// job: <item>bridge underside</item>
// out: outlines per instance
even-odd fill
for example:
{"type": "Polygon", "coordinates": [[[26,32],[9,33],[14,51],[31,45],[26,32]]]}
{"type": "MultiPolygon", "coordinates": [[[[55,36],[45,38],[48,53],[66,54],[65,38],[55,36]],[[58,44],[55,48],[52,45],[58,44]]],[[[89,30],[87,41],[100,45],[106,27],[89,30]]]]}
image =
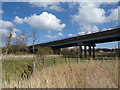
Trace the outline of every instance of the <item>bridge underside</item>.
{"type": "MultiPolygon", "coordinates": [[[[87,51],[88,51],[89,57],[91,57],[94,58],[95,57],[95,47],[96,45],[94,43],[77,43],[76,45],[73,46],[78,46],[79,49],[78,50],[79,50],[79,58],[86,58],[87,57],[87,51]],[[83,49],[82,47],[84,47],[84,50],[83,49]],[[88,47],[88,50],[87,50],[87,47],[88,47]],[[84,51],[84,52],[83,52],[84,51]]],[[[61,48],[64,48],[64,47],[52,47],[53,50],[54,51],[54,54],[60,54],[61,51],[61,48]]]]}

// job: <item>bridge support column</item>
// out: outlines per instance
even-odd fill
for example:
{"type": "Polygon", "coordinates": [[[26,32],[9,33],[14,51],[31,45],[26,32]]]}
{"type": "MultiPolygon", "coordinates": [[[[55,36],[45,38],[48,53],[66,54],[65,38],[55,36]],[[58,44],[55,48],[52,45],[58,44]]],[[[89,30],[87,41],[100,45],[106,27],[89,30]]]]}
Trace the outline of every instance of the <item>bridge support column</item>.
{"type": "Polygon", "coordinates": [[[86,58],[87,57],[86,48],[86,44],[84,47],[84,57],[86,58]]]}
{"type": "Polygon", "coordinates": [[[80,44],[79,49],[79,55],[81,59],[82,57],[82,46],[80,44]]]}
{"type": "Polygon", "coordinates": [[[89,44],[89,57],[91,57],[91,46],[89,44]]]}
{"type": "Polygon", "coordinates": [[[61,48],[58,49],[58,53],[60,56],[61,52],[61,48]]]}
{"type": "Polygon", "coordinates": [[[89,57],[90,57],[94,58],[95,56],[95,43],[79,43],[77,44],[79,47],[79,55],[80,57],[78,58],[82,58],[82,46],[84,46],[84,58],[88,57],[87,56],[87,46],[88,48],[88,53],[89,57]]]}
{"type": "Polygon", "coordinates": [[[95,46],[93,46],[93,58],[95,58],[95,46]]]}
{"type": "Polygon", "coordinates": [[[52,48],[55,55],[56,54],[60,54],[61,51],[60,48],[52,48]]]}

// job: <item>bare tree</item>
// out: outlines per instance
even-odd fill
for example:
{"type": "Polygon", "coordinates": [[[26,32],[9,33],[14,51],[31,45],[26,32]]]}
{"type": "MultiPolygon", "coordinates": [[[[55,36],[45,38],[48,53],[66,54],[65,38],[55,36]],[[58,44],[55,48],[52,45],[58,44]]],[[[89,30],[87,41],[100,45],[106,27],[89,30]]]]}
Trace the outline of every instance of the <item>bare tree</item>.
{"type": "Polygon", "coordinates": [[[13,47],[14,52],[19,52],[20,53],[21,52],[22,53],[27,51],[27,38],[26,31],[24,30],[20,33],[22,34],[17,35],[17,36],[14,41],[13,45],[14,49],[13,47]],[[17,48],[18,47],[20,48],[17,48]]]}
{"type": "MultiPolygon", "coordinates": [[[[38,38],[39,36],[37,31],[35,30],[32,31],[32,37],[31,35],[32,39],[32,50],[33,54],[35,54],[35,44],[38,40],[38,38]]],[[[35,56],[33,56],[32,64],[33,70],[34,72],[36,65],[36,60],[35,56]]]]}
{"type": "Polygon", "coordinates": [[[8,54],[10,47],[11,41],[12,43],[12,39],[14,28],[12,27],[8,28],[10,29],[8,36],[6,39],[6,43],[5,54],[8,54]]]}
{"type": "Polygon", "coordinates": [[[5,52],[3,57],[2,58],[3,61],[9,52],[10,48],[10,47],[12,40],[13,35],[14,27],[9,27],[9,31],[8,36],[5,37],[5,49],[4,47],[5,52]]]}
{"type": "Polygon", "coordinates": [[[25,30],[23,30],[20,36],[19,36],[21,40],[20,46],[23,53],[24,50],[27,51],[27,34],[25,30]]]}
{"type": "Polygon", "coordinates": [[[33,30],[32,33],[32,46],[33,54],[35,54],[35,44],[38,40],[38,32],[35,30],[33,30]]]}

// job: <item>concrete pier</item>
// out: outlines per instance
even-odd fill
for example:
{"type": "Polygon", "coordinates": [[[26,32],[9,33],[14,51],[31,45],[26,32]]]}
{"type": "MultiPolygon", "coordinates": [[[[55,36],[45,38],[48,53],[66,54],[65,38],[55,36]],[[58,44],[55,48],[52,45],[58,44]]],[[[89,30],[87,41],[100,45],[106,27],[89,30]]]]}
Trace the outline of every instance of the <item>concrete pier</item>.
{"type": "Polygon", "coordinates": [[[91,57],[91,46],[89,46],[89,57],[91,57]]]}
{"type": "Polygon", "coordinates": [[[94,58],[95,58],[95,46],[97,46],[93,43],[78,43],[79,47],[79,55],[81,59],[83,56],[85,57],[84,58],[88,57],[89,55],[90,59],[91,57],[94,58]],[[84,46],[84,55],[82,54],[83,49],[82,46],[84,46]],[[87,56],[87,51],[88,51],[88,55],[87,56]],[[88,46],[88,50],[87,49],[88,46]]]}
{"type": "Polygon", "coordinates": [[[93,46],[93,58],[95,58],[95,46],[93,46]]]}
{"type": "Polygon", "coordinates": [[[86,46],[84,46],[84,57],[86,58],[87,55],[86,46]]]}
{"type": "Polygon", "coordinates": [[[81,59],[82,57],[82,46],[80,44],[79,49],[79,55],[81,59]]]}

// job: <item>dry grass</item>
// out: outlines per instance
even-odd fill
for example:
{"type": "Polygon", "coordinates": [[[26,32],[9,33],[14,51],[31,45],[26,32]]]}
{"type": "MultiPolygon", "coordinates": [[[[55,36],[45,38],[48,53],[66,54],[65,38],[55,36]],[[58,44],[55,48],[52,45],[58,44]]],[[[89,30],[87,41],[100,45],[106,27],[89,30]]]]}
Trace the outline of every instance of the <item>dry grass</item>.
{"type": "Polygon", "coordinates": [[[5,55],[1,56],[5,59],[3,60],[25,60],[28,59],[26,60],[30,59],[34,59],[32,58],[36,55],[31,54],[30,56],[30,54],[22,55],[15,55],[9,54],[11,55],[5,55]]]}
{"type": "MultiPolygon", "coordinates": [[[[4,59],[4,60],[8,61],[13,60],[11,61],[16,60],[14,61],[19,60],[31,60],[35,57],[37,56],[32,54],[28,54],[22,55],[23,54],[19,55],[13,55],[15,54],[11,55],[13,54],[5,55],[0,54],[0,61],[3,57],[4,59]]],[[[52,57],[57,58],[62,57],[59,55],[46,55],[46,57],[50,58],[54,58],[52,57]]]]}
{"type": "Polygon", "coordinates": [[[34,72],[30,79],[26,80],[21,80],[17,81],[14,80],[9,83],[5,82],[3,82],[3,88],[15,88],[13,87],[22,88],[117,88],[118,86],[118,62],[116,61],[87,61],[83,62],[75,63],[70,63],[62,64],[51,66],[44,68],[40,71],[37,70],[35,71],[34,72]]]}

